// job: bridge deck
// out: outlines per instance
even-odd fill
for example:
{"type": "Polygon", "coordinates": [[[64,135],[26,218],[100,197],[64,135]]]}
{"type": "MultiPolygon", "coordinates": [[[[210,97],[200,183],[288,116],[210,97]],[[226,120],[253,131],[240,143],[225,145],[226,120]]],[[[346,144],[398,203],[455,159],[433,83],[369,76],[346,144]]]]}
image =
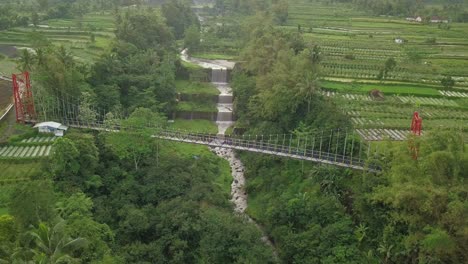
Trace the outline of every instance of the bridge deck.
{"type": "MultiPolygon", "coordinates": [[[[359,157],[353,157],[353,155],[345,155],[337,153],[330,153],[315,149],[309,145],[305,145],[295,147],[290,145],[284,145],[274,141],[249,140],[228,136],[188,132],[168,130],[148,127],[143,129],[154,129],[151,137],[171,141],[182,142],[186,143],[204,145],[212,147],[227,148],[257,153],[267,154],[282,157],[286,157],[300,160],[304,160],[358,170],[373,172],[379,172],[381,168],[375,167],[369,167],[364,160],[359,157]]],[[[98,122],[87,124],[73,120],[62,120],[63,123],[69,125],[70,127],[90,129],[111,132],[116,132],[120,131],[121,127],[107,128],[102,123],[98,122]]],[[[138,129],[132,129],[131,131],[138,131],[138,129]]]]}

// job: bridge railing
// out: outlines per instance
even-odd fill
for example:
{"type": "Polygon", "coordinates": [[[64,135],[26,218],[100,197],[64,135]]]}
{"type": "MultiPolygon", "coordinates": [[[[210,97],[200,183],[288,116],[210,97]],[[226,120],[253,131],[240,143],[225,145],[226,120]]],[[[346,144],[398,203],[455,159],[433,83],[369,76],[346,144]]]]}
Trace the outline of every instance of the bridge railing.
{"type": "Polygon", "coordinates": [[[163,130],[154,137],[177,140],[194,143],[222,147],[241,149],[254,149],[259,151],[257,152],[266,152],[282,154],[294,156],[306,157],[319,160],[326,160],[332,162],[354,165],[364,166],[365,162],[359,157],[351,157],[337,152],[333,153],[315,150],[310,146],[292,146],[273,143],[265,141],[248,140],[236,137],[212,135],[208,134],[178,131],[163,130]]]}

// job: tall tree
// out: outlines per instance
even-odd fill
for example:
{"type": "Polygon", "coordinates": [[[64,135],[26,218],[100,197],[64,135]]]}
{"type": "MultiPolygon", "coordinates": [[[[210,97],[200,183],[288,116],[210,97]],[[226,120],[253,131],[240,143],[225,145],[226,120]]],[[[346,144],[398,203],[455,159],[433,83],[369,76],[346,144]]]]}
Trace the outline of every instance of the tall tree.
{"type": "Polygon", "coordinates": [[[119,133],[110,133],[106,135],[106,142],[113,151],[122,159],[130,159],[134,165],[134,169],[138,171],[140,163],[153,151],[154,140],[151,136],[157,133],[158,130],[165,126],[165,118],[158,114],[151,111],[151,110],[143,108],[137,108],[130,116],[128,119],[122,121],[121,129],[119,133]]]}

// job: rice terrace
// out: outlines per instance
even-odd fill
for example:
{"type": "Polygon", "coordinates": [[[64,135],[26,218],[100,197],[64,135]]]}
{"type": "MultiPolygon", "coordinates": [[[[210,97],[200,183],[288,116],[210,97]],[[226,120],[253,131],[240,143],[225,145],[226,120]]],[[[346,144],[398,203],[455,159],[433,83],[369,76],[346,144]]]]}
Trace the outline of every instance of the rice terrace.
{"type": "Polygon", "coordinates": [[[4,0],[0,2],[0,263],[338,263],[455,263],[468,263],[468,225],[468,0],[40,0],[4,0]]]}

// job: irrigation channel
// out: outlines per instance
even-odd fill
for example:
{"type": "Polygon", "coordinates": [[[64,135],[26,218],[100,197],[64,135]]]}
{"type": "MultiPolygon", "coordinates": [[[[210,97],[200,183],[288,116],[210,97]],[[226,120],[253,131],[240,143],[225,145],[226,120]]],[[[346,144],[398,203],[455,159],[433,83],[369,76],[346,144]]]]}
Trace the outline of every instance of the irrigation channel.
{"type": "MultiPolygon", "coordinates": [[[[227,129],[234,124],[233,115],[233,97],[232,90],[228,82],[228,69],[234,68],[234,63],[223,60],[206,60],[191,58],[187,53],[186,49],[181,52],[181,59],[187,62],[193,63],[205,68],[211,68],[211,81],[220,92],[218,98],[217,107],[218,111],[216,123],[218,128],[218,135],[223,136],[227,129]]],[[[262,233],[262,241],[272,248],[276,260],[277,258],[277,252],[271,240],[267,235],[261,226],[245,213],[248,203],[248,195],[245,189],[246,180],[244,174],[244,167],[240,159],[236,157],[234,150],[232,149],[216,147],[210,149],[217,155],[223,158],[229,162],[233,179],[231,186],[231,202],[233,202],[235,212],[246,218],[248,221],[253,223],[262,233]]]]}

